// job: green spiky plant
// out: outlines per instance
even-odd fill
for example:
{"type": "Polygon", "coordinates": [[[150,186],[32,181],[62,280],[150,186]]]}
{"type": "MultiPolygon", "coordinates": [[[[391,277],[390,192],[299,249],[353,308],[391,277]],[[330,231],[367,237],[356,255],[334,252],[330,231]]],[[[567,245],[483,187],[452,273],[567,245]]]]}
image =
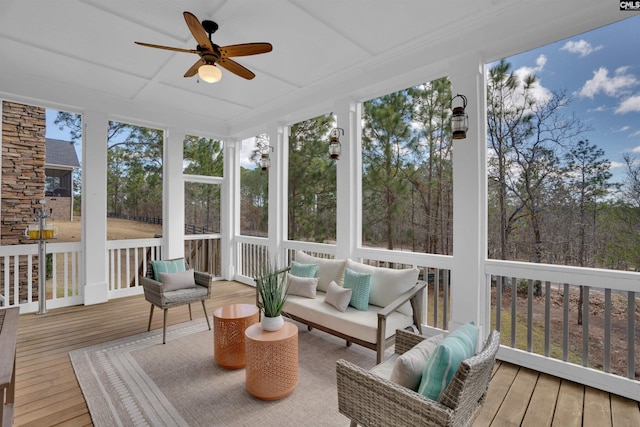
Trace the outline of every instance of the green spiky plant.
{"type": "Polygon", "coordinates": [[[264,263],[258,269],[256,281],[260,298],[258,306],[263,312],[265,317],[276,317],[281,315],[287,296],[287,287],[285,279],[287,269],[278,269],[274,264],[264,263]]]}

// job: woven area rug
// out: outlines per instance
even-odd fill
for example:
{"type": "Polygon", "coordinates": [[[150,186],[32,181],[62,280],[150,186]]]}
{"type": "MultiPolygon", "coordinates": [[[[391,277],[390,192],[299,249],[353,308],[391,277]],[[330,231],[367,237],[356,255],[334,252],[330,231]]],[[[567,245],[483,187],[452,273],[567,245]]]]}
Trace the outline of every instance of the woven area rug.
{"type": "Polygon", "coordinates": [[[346,347],[344,341],[319,331],[307,331],[306,326],[299,324],[299,383],[291,395],[278,401],[260,401],[246,391],[244,369],[228,370],[219,367],[213,360],[213,335],[204,318],[167,328],[167,344],[162,345],[162,330],[156,330],[70,352],[71,360],[95,426],[297,426],[348,426],[349,420],[338,412],[337,404],[335,363],[340,357],[367,368],[375,366],[375,352],[358,346],[346,347]]]}

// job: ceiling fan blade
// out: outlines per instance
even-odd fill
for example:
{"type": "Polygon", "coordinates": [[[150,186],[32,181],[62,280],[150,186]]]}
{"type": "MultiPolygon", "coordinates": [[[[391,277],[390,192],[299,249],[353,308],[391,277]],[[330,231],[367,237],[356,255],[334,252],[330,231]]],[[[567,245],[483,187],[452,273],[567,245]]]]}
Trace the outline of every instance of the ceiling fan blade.
{"type": "Polygon", "coordinates": [[[216,63],[231,72],[235,74],[248,80],[254,79],[255,74],[243,66],[236,62],[230,59],[226,58],[222,58],[216,63]]]}
{"type": "Polygon", "coordinates": [[[208,37],[207,33],[200,22],[196,16],[189,12],[185,11],[183,14],[188,27],[199,46],[208,50],[213,50],[212,44],[208,37]]]}
{"type": "Polygon", "coordinates": [[[184,75],[184,77],[191,77],[197,74],[198,70],[201,65],[205,64],[205,61],[202,59],[200,59],[195,63],[188,69],[184,75]]]}
{"type": "Polygon", "coordinates": [[[155,48],[180,52],[191,53],[198,53],[198,51],[193,49],[187,49],[164,46],[140,42],[134,42],[134,43],[142,46],[155,48]]]}
{"type": "Polygon", "coordinates": [[[246,56],[259,54],[266,53],[272,51],[272,45],[269,43],[247,43],[243,44],[232,45],[221,47],[219,49],[223,57],[228,57],[246,56]]]}

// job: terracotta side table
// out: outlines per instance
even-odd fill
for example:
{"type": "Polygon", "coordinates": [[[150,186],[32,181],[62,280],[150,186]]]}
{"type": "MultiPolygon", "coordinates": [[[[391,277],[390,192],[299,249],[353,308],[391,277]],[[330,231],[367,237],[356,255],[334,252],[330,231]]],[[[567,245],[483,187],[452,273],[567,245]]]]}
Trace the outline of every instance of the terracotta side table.
{"type": "Polygon", "coordinates": [[[246,388],[249,393],[261,400],[275,400],[283,398],[290,394],[298,384],[298,330],[297,326],[286,321],[279,331],[268,332],[263,330],[259,323],[252,325],[245,331],[246,339],[246,388]]]}
{"type": "Polygon", "coordinates": [[[236,369],[245,367],[245,329],[259,321],[259,310],[255,305],[247,304],[231,304],[219,308],[215,310],[213,315],[214,321],[214,359],[219,366],[229,369],[236,369]]]}

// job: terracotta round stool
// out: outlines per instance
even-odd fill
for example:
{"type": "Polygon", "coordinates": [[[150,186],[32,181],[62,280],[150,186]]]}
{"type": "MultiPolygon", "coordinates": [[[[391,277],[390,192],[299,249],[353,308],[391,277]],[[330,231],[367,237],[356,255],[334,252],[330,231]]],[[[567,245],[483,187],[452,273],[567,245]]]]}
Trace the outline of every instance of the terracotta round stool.
{"type": "Polygon", "coordinates": [[[214,321],[214,360],[220,366],[229,369],[236,369],[245,367],[245,332],[246,328],[259,321],[259,310],[255,305],[247,304],[231,304],[219,308],[215,310],[213,315],[214,321]]]}
{"type": "Polygon", "coordinates": [[[263,330],[259,323],[253,325],[246,329],[245,333],[246,337],[246,390],[255,397],[262,400],[276,400],[287,396],[294,390],[298,382],[298,330],[297,326],[286,321],[280,330],[271,332],[263,330]]]}

